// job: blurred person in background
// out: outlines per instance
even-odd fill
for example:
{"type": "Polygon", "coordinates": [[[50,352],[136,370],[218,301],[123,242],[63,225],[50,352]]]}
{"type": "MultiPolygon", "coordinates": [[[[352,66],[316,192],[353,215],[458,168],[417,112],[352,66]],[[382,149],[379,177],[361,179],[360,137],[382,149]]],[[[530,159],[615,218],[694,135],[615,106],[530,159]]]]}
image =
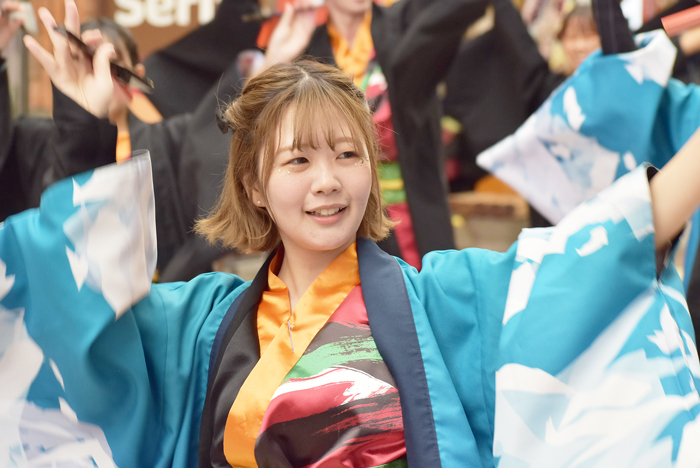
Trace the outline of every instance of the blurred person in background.
{"type": "Polygon", "coordinates": [[[590,54],[601,47],[601,43],[592,9],[590,5],[576,5],[565,17],[557,37],[561,43],[564,54],[565,62],[562,67],[562,71],[568,75],[572,74],[590,54]]]}

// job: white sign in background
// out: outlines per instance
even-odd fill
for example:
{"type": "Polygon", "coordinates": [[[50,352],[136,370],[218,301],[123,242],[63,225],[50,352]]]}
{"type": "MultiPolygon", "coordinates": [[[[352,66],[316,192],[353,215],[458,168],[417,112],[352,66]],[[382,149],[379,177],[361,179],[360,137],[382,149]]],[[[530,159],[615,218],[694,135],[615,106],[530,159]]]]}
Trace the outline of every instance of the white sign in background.
{"type": "Polygon", "coordinates": [[[197,21],[199,25],[206,24],[214,18],[215,10],[221,0],[115,0],[116,11],[113,19],[119,24],[128,28],[134,28],[146,24],[154,27],[189,26],[192,22],[192,7],[197,6],[197,21]]]}

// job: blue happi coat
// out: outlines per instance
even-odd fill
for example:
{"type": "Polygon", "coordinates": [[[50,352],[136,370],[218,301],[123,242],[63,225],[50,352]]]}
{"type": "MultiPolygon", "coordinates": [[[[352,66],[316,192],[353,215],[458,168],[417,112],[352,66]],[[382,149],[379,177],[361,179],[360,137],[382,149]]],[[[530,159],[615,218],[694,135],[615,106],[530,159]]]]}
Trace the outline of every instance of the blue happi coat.
{"type": "MultiPolygon", "coordinates": [[[[381,252],[372,241],[358,239],[358,261],[372,334],[401,391],[409,465],[417,467],[510,466],[649,466],[692,467],[700,458],[700,370],[691,323],[675,269],[668,263],[658,274],[646,167],[641,167],[568,215],[555,228],[524,230],[518,242],[505,254],[475,249],[431,253],[424,258],[421,272],[381,252]]],[[[55,184],[45,192],[41,207],[10,218],[0,228],[0,459],[2,466],[196,467],[198,438],[212,347],[222,320],[249,283],[229,274],[209,273],[186,283],[149,285],[155,263],[154,220],[149,158],[138,157],[124,164],[108,166],[55,184]]]]}

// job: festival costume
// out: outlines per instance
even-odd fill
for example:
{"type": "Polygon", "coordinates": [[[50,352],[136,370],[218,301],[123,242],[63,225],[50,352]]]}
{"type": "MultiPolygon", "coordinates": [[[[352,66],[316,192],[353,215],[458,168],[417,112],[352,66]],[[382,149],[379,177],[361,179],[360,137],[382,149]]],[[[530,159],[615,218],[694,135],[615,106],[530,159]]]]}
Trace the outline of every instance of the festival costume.
{"type": "MultiPolygon", "coordinates": [[[[281,251],[277,252],[269,267],[267,291],[263,292],[257,311],[257,326],[261,357],[239,392],[220,431],[224,435],[223,451],[230,466],[255,466],[256,460],[262,466],[347,466],[386,467],[405,466],[405,450],[400,402],[396,385],[373,340],[364,306],[355,245],[352,245],[317,278],[299,301],[292,314],[287,287],[275,274],[281,264],[281,251]]],[[[210,449],[215,461],[221,445],[210,449]]],[[[210,465],[210,460],[199,460],[202,466],[210,465]]]]}
{"type": "MultiPolygon", "coordinates": [[[[357,239],[357,255],[362,297],[372,338],[399,392],[408,466],[571,466],[581,462],[602,466],[693,466],[698,460],[700,429],[700,366],[679,278],[670,263],[657,272],[647,168],[639,168],[572,212],[554,228],[525,230],[506,254],[473,249],[432,253],[424,257],[421,272],[386,254],[366,239],[357,239]]],[[[199,440],[200,457],[210,456],[214,466],[224,466],[221,425],[261,357],[256,310],[268,283],[271,257],[251,284],[224,273],[205,274],[187,283],[149,284],[155,265],[154,219],[149,159],[138,156],[125,163],[106,167],[57,183],[45,191],[41,208],[10,217],[0,229],[0,390],[4,393],[0,429],[3,453],[17,464],[53,459],[130,467],[196,466],[199,440]]],[[[302,387],[284,387],[295,379],[321,378],[328,368],[303,364],[310,354],[295,350],[294,373],[277,390],[279,396],[302,387]]],[[[258,444],[267,447],[284,447],[270,430],[285,414],[278,409],[271,413],[258,444]]],[[[333,342],[324,333],[336,322],[332,319],[315,336],[318,344],[333,342]]],[[[276,340],[289,345],[283,333],[272,340],[262,356],[276,340]]],[[[343,300],[359,299],[350,291],[343,300]]]]}

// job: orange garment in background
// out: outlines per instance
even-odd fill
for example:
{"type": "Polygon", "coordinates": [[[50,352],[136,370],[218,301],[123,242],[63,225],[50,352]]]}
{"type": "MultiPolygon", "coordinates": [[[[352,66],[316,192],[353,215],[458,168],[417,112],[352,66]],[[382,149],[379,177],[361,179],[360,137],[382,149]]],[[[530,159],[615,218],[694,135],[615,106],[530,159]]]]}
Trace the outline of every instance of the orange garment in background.
{"type": "Polygon", "coordinates": [[[371,27],[372,15],[370,10],[366,15],[364,20],[357,32],[352,45],[339,33],[330,20],[327,25],[327,29],[334,58],[339,68],[347,75],[352,77],[356,86],[361,87],[364,76],[367,70],[368,65],[374,54],[374,47],[371,32],[371,27]]]}
{"type": "MultiPolygon", "coordinates": [[[[279,21],[280,17],[275,17],[264,22],[259,33],[256,44],[260,49],[266,49],[270,38],[279,21]]],[[[326,23],[328,19],[328,11],[326,7],[317,8],[316,25],[320,26],[326,23]]],[[[280,13],[284,11],[284,6],[288,3],[294,4],[294,0],[277,0],[276,5],[276,11],[280,13]]],[[[374,0],[374,3],[380,6],[389,7],[399,0],[374,0]]]]}
{"type": "MultiPolygon", "coordinates": [[[[162,116],[148,99],[141,93],[137,91],[133,91],[133,95],[132,100],[129,105],[129,111],[133,114],[140,120],[146,123],[155,123],[162,120],[162,116]]],[[[129,132],[119,132],[117,137],[116,156],[116,162],[120,163],[126,160],[130,159],[132,151],[129,132]]]]}
{"type": "Polygon", "coordinates": [[[119,132],[117,137],[116,156],[116,162],[120,163],[130,159],[131,155],[131,151],[130,132],[119,132]]]}
{"type": "Polygon", "coordinates": [[[287,285],[276,275],[276,270],[281,264],[283,252],[279,251],[268,272],[268,289],[264,292],[257,310],[257,326],[261,350],[260,359],[242,386],[229,412],[224,433],[224,453],[228,462],[233,466],[256,467],[254,452],[255,444],[265,412],[277,388],[304,353],[315,336],[354,288],[360,284],[359,269],[355,242],[329,265],[310,286],[300,299],[292,314],[287,285]],[[287,321],[291,317],[290,321],[294,352],[291,345],[287,321]]]}

